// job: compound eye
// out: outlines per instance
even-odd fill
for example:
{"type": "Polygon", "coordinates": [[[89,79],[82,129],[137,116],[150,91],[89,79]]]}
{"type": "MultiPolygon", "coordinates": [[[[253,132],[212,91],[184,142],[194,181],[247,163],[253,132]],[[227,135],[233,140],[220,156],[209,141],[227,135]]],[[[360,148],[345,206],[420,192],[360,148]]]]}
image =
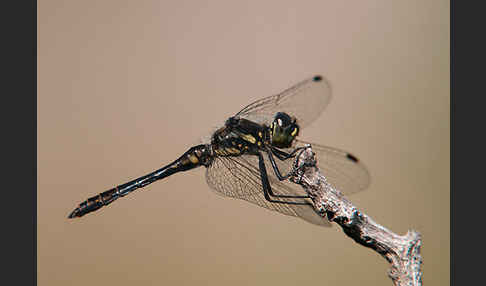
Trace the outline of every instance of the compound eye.
{"type": "Polygon", "coordinates": [[[284,127],[288,126],[293,123],[293,118],[291,117],[286,113],[282,112],[278,112],[275,116],[274,122],[275,120],[280,127],[284,127]]]}

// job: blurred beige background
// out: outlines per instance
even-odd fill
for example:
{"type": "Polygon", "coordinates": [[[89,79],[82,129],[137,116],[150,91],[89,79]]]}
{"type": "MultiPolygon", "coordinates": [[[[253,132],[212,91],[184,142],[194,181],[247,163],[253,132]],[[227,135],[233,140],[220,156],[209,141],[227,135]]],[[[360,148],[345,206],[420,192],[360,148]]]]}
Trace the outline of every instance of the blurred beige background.
{"type": "Polygon", "coordinates": [[[120,200],[106,208],[77,220],[65,219],[70,211],[83,200],[102,191],[156,169],[175,159],[230,116],[253,100],[276,93],[317,72],[328,78],[333,86],[333,98],[325,113],[311,126],[301,132],[303,139],[348,150],[359,156],[372,173],[372,185],[368,190],[349,197],[359,208],[384,226],[400,234],[412,228],[423,233],[424,285],[447,285],[449,281],[449,184],[449,106],[449,1],[388,1],[127,1],[103,0],[76,1],[42,0],[38,7],[38,285],[300,285],[317,283],[327,285],[390,285],[387,262],[376,253],[357,244],[336,227],[322,228],[238,200],[224,199],[214,194],[206,184],[203,168],[168,178],[120,200]]]}

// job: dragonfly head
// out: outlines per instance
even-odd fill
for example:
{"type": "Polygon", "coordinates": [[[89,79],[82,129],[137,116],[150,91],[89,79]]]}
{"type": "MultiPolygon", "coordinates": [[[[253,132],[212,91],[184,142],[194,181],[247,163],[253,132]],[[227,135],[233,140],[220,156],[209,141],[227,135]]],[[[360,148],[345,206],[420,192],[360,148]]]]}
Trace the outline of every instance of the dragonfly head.
{"type": "Polygon", "coordinates": [[[292,142],[299,132],[299,127],[296,123],[296,119],[283,112],[278,112],[275,116],[273,121],[270,127],[270,139],[273,146],[280,148],[287,148],[291,147],[292,142]]]}

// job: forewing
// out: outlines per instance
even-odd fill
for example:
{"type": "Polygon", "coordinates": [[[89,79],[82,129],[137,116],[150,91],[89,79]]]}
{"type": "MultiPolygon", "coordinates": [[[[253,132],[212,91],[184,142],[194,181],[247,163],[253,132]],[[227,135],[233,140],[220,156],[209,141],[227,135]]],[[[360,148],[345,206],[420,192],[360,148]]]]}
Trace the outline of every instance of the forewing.
{"type": "MultiPolygon", "coordinates": [[[[322,226],[330,226],[330,224],[326,219],[319,216],[310,205],[293,205],[269,202],[265,199],[261,182],[257,156],[245,155],[234,157],[216,157],[206,171],[206,179],[209,186],[219,195],[245,200],[261,207],[287,215],[301,218],[310,223],[322,226]]],[[[267,169],[272,166],[266,160],[267,171],[272,189],[275,194],[286,195],[305,195],[304,190],[290,187],[293,183],[279,181],[273,174],[273,170],[267,169]]],[[[278,198],[278,200],[285,201],[297,201],[287,198],[278,198]]],[[[303,199],[298,199],[298,201],[303,201],[303,199]]]]}
{"type": "Polygon", "coordinates": [[[299,140],[297,142],[297,146],[303,146],[306,144],[310,144],[313,150],[316,155],[318,166],[321,172],[331,185],[339,190],[343,193],[349,195],[366,189],[370,184],[370,175],[365,165],[356,157],[350,153],[336,148],[320,145],[299,140]]]}
{"type": "Polygon", "coordinates": [[[331,88],[329,82],[324,78],[320,76],[315,76],[297,84],[278,94],[266,97],[256,101],[247,106],[235,115],[236,117],[245,118],[255,122],[269,126],[277,112],[284,112],[296,118],[298,125],[302,128],[310,124],[317,119],[328,104],[331,98],[331,88]]]}

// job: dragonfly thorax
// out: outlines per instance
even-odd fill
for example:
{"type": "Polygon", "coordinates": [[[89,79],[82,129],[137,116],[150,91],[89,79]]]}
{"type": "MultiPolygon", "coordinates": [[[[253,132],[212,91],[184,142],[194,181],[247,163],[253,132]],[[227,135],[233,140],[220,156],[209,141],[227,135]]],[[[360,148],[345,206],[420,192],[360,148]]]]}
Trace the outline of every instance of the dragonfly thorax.
{"type": "Polygon", "coordinates": [[[270,134],[268,126],[251,121],[244,118],[232,117],[225,122],[225,126],[217,130],[213,135],[211,140],[211,144],[216,155],[223,156],[233,156],[243,154],[256,154],[259,150],[263,150],[266,145],[270,144],[270,134]]]}
{"type": "Polygon", "coordinates": [[[299,132],[299,127],[296,123],[296,119],[283,112],[278,112],[275,116],[273,121],[270,127],[270,136],[271,144],[276,147],[281,148],[287,148],[291,147],[293,141],[299,132]]]}

